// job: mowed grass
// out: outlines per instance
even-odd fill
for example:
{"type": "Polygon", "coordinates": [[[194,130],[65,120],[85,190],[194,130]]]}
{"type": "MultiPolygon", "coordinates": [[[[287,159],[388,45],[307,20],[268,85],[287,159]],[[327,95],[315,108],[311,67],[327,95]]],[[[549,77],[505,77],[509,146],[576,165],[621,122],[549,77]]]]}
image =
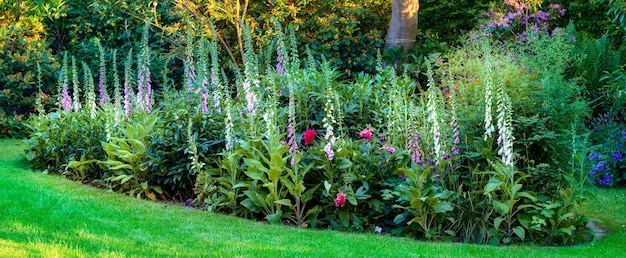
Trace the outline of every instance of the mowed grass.
{"type": "Polygon", "coordinates": [[[271,225],[218,214],[212,214],[179,206],[140,200],[94,188],[54,175],[46,175],[25,168],[25,163],[18,158],[23,148],[20,141],[4,140],[0,142],[0,257],[250,257],[620,257],[624,254],[626,241],[626,193],[625,189],[595,190],[599,200],[590,203],[584,208],[589,215],[601,219],[610,231],[604,240],[592,244],[564,247],[511,246],[501,247],[451,243],[422,242],[372,234],[351,234],[333,231],[302,229],[279,225],[271,225]]]}

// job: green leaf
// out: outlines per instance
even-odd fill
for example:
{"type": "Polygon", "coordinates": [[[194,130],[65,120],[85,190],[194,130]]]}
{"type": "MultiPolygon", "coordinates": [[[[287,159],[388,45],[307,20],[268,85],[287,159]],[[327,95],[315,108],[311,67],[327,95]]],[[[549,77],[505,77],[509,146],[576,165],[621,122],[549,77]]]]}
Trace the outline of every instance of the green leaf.
{"type": "Polygon", "coordinates": [[[559,217],[557,221],[560,222],[561,222],[568,219],[569,218],[575,216],[575,214],[571,212],[569,213],[563,214],[563,215],[559,217]]]}
{"type": "Polygon", "coordinates": [[[494,209],[501,215],[504,215],[509,212],[510,208],[509,204],[506,202],[500,202],[496,200],[493,200],[493,205],[494,209]]]}
{"type": "Polygon", "coordinates": [[[572,233],[574,229],[575,231],[575,226],[571,225],[569,227],[559,228],[557,231],[557,232],[564,233],[570,236],[572,236],[572,233]]]}
{"type": "Polygon", "coordinates": [[[262,173],[257,170],[251,171],[250,168],[248,170],[244,171],[245,174],[252,179],[257,180],[262,180],[263,178],[263,173],[262,173]]]}
{"type": "Polygon", "coordinates": [[[484,189],[484,195],[488,195],[495,190],[498,189],[503,182],[496,178],[491,178],[487,184],[484,189]]]}
{"type": "Polygon", "coordinates": [[[267,172],[268,170],[260,161],[253,159],[244,158],[244,163],[249,167],[254,167],[259,170],[263,172],[267,172]]]}
{"type": "Polygon", "coordinates": [[[278,210],[280,211],[274,212],[276,213],[266,215],[266,217],[265,217],[270,224],[279,224],[281,223],[282,211],[278,210]]]}
{"type": "Polygon", "coordinates": [[[500,217],[498,217],[494,219],[494,227],[495,229],[499,229],[499,228],[501,224],[504,220],[504,218],[500,217]]]}
{"type": "Polygon", "coordinates": [[[337,166],[338,169],[345,169],[349,168],[354,164],[351,161],[345,158],[340,158],[339,160],[339,164],[337,166]]]}
{"type": "Polygon", "coordinates": [[[325,189],[327,194],[329,194],[329,192],[332,186],[329,182],[325,180],[324,183],[325,189]]]}
{"type": "Polygon", "coordinates": [[[515,197],[518,191],[522,188],[522,184],[515,184],[512,189],[511,192],[511,196],[514,196],[515,197]]]}
{"type": "Polygon", "coordinates": [[[268,172],[268,179],[272,182],[277,182],[280,176],[282,171],[280,168],[272,167],[268,172]]]}
{"type": "Polygon", "coordinates": [[[448,202],[440,202],[435,205],[434,204],[433,211],[436,213],[443,213],[448,212],[453,210],[453,206],[448,202]]]}
{"type": "Polygon", "coordinates": [[[523,227],[521,226],[517,226],[512,229],[513,233],[519,237],[523,242],[525,238],[525,231],[523,227]]]}
{"type": "Polygon", "coordinates": [[[280,199],[282,200],[277,200],[273,202],[276,204],[278,204],[286,206],[293,208],[293,206],[290,199],[280,199]]]}
{"type": "Polygon", "coordinates": [[[127,182],[131,179],[134,178],[134,175],[125,175],[121,181],[121,184],[123,184],[127,182]]]}

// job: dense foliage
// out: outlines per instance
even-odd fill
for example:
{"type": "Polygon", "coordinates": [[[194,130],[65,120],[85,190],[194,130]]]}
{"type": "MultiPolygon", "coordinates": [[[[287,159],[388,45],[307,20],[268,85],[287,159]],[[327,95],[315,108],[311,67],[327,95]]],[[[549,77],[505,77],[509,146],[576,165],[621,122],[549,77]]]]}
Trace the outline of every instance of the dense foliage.
{"type": "MultiPolygon", "coordinates": [[[[478,25],[461,39],[462,45],[450,47],[432,37],[426,41],[435,54],[420,48],[411,52],[410,63],[397,68],[384,66],[385,55],[376,53],[381,31],[374,30],[380,19],[361,21],[361,17],[380,17],[375,8],[362,10],[349,1],[343,5],[330,1],[273,2],[275,14],[261,12],[269,2],[242,4],[225,0],[220,6],[182,1],[166,4],[168,11],[157,11],[160,5],[151,4],[155,16],[116,35],[105,36],[108,26],[116,27],[131,7],[105,1],[94,10],[103,13],[96,18],[79,13],[75,17],[98,20],[106,26],[74,31],[98,38],[81,42],[81,50],[62,53],[55,89],[50,91],[55,109],[45,105],[47,87],[38,87],[35,100],[38,113],[30,118],[27,156],[32,166],[140,198],[185,201],[218,212],[275,223],[358,232],[379,232],[422,239],[498,244],[525,242],[543,245],[566,245],[593,238],[585,224],[590,220],[576,209],[587,198],[584,183],[606,186],[626,184],[624,169],[625,142],[623,52],[608,35],[592,39],[576,31],[574,22],[563,28],[564,6],[552,3],[541,7],[541,1],[507,1],[477,16],[478,25]],[[315,3],[341,10],[340,15],[326,15],[304,7],[315,3]],[[314,30],[326,22],[334,25],[314,30]],[[160,26],[160,34],[154,33],[155,25],[160,26]],[[201,17],[213,17],[215,24],[201,17]]],[[[373,6],[382,2],[368,1],[373,6]]]]}

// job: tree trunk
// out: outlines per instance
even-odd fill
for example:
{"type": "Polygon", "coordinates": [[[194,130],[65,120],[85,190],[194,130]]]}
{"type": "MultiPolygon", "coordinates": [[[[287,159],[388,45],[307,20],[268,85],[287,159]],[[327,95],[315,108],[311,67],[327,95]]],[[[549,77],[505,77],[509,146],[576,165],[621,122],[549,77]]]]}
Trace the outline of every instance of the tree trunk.
{"type": "MultiPolygon", "coordinates": [[[[396,48],[403,48],[402,58],[405,59],[408,52],[415,44],[417,32],[418,20],[419,0],[392,0],[392,13],[388,31],[386,38],[385,49],[396,48]]],[[[393,61],[396,65],[400,60],[393,61]]]]}

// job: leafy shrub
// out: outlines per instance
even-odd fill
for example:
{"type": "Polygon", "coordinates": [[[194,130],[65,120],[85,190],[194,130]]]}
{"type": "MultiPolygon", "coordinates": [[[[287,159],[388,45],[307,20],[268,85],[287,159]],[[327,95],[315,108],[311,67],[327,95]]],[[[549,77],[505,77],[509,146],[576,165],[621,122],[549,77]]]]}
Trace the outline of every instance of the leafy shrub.
{"type": "Polygon", "coordinates": [[[73,169],[66,169],[66,165],[72,161],[84,161],[98,159],[103,159],[106,155],[100,144],[101,141],[105,141],[107,133],[106,125],[108,122],[106,116],[101,115],[94,118],[89,114],[85,112],[54,112],[44,116],[31,116],[27,125],[30,129],[29,138],[25,141],[28,146],[26,153],[26,157],[33,168],[42,169],[50,173],[65,174],[74,179],[84,181],[89,181],[101,178],[103,171],[93,164],[73,169]]]}
{"type": "MultiPolygon", "coordinates": [[[[42,90],[48,93],[52,92],[54,83],[49,83],[55,78],[54,71],[58,69],[58,64],[49,50],[45,31],[45,15],[54,16],[54,12],[44,14],[42,6],[29,1],[3,1],[0,5],[0,9],[3,14],[0,18],[0,85],[3,85],[0,89],[0,138],[9,137],[23,138],[27,133],[25,127],[21,125],[22,118],[27,119],[27,115],[36,111],[35,104],[37,97],[37,87],[35,87],[38,77],[36,68],[39,63],[41,67],[40,81],[43,81],[42,90]]],[[[50,1],[43,1],[45,3],[50,1]]]]}

